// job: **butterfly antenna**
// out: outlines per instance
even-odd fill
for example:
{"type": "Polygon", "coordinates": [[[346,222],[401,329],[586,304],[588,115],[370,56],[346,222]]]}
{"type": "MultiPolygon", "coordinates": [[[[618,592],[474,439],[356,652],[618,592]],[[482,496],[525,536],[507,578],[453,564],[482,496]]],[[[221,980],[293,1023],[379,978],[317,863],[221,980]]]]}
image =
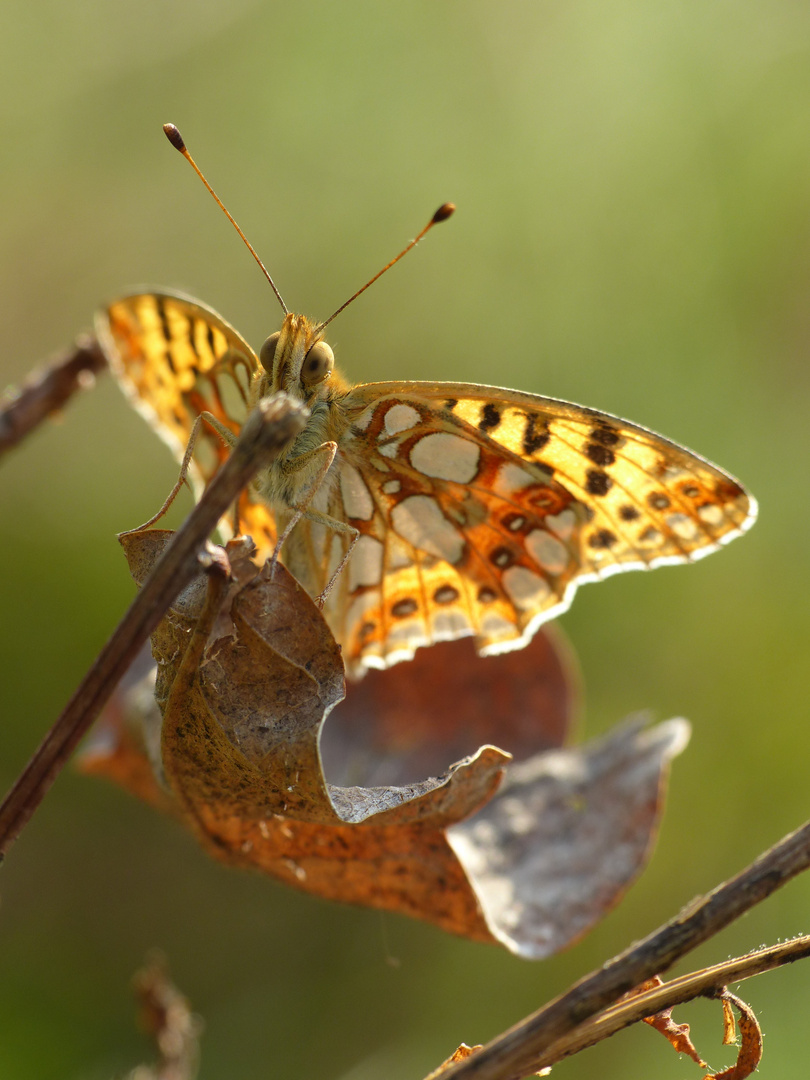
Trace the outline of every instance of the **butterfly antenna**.
{"type": "Polygon", "coordinates": [[[163,125],[164,132],[172,146],[179,151],[190,164],[204,185],[232,224],[260,267],[278,300],[286,316],[289,312],[272,278],[255,250],[235,220],[211,186],[199,168],[189,152],[179,131],[174,124],[168,123],[163,125]]]}
{"type": "Polygon", "coordinates": [[[333,320],[350,304],[409,252],[428,232],[434,226],[448,219],[456,209],[455,205],[451,203],[444,203],[435,213],[431,219],[416,237],[395,257],[344,303],[327,319],[316,328],[316,332],[320,333],[333,320]]]}

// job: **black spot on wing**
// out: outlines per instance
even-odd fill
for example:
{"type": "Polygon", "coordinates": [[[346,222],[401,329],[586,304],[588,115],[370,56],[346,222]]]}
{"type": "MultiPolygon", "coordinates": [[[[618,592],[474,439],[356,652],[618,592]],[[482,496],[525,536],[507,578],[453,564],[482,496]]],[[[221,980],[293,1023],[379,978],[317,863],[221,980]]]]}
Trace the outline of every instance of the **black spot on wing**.
{"type": "Polygon", "coordinates": [[[216,357],[216,349],[214,331],[213,327],[210,323],[206,323],[206,337],[213,357],[216,357]]]}
{"type": "Polygon", "coordinates": [[[436,589],[433,595],[434,601],[439,604],[449,604],[459,599],[459,593],[457,589],[450,585],[443,585],[436,589]]]}
{"type": "Polygon", "coordinates": [[[499,546],[492,551],[489,556],[491,562],[502,570],[512,565],[515,560],[514,552],[509,548],[505,546],[499,546]]]}
{"type": "Polygon", "coordinates": [[[526,413],[526,424],[522,441],[523,451],[527,456],[531,456],[544,447],[549,440],[550,436],[548,431],[542,426],[538,426],[538,419],[535,413],[526,413]]]}
{"type": "Polygon", "coordinates": [[[415,599],[411,598],[404,598],[393,604],[391,608],[391,613],[394,617],[401,618],[414,614],[418,609],[418,605],[415,599]]]}
{"type": "Polygon", "coordinates": [[[615,455],[612,449],[600,443],[594,442],[586,444],[585,451],[588,458],[595,464],[603,467],[611,465],[615,462],[615,455]]]}
{"type": "Polygon", "coordinates": [[[501,422],[501,413],[497,406],[489,402],[483,406],[478,426],[480,431],[484,432],[498,427],[501,422]]]}
{"type": "Polygon", "coordinates": [[[611,478],[604,471],[596,469],[588,469],[586,476],[586,482],[585,487],[589,494],[597,496],[604,496],[611,489],[613,482],[611,478]]]}
{"type": "Polygon", "coordinates": [[[614,533],[607,529],[601,529],[592,534],[588,540],[588,545],[595,549],[608,549],[617,542],[617,538],[614,533]]]}
{"type": "Polygon", "coordinates": [[[522,514],[514,512],[510,512],[504,516],[501,520],[502,525],[510,531],[516,532],[522,529],[526,524],[526,517],[522,514]]]}
{"type": "Polygon", "coordinates": [[[607,424],[603,424],[592,429],[590,433],[590,438],[595,442],[597,442],[606,447],[611,447],[615,446],[619,443],[621,438],[619,434],[609,426],[607,424]]]}
{"type": "Polygon", "coordinates": [[[170,344],[172,340],[164,301],[162,297],[156,297],[156,308],[160,320],[163,337],[166,345],[165,354],[166,361],[171,371],[176,374],[176,370],[171,353],[170,344]]]}

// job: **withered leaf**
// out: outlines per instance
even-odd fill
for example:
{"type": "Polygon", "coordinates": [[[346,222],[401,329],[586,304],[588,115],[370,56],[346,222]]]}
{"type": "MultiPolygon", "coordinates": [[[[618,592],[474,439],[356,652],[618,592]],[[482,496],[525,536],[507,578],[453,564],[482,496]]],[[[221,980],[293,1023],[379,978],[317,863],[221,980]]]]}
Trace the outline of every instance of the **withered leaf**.
{"type": "MultiPolygon", "coordinates": [[[[721,1000],[723,1011],[723,1045],[730,1045],[736,1043],[736,1030],[732,1006],[740,1012],[739,1027],[741,1037],[737,1060],[734,1065],[723,1071],[706,1074],[703,1080],[746,1080],[757,1068],[761,1060],[763,1047],[761,1029],[753,1011],[742,999],[724,989],[715,995],[721,1000]]],[[[704,1069],[709,1067],[700,1055],[691,1039],[689,1024],[676,1024],[672,1016],[673,1009],[669,1008],[644,1018],[645,1022],[661,1033],[678,1053],[685,1054],[704,1069]]],[[[636,987],[622,998],[623,1001],[665,985],[661,977],[655,976],[636,987]]]]}
{"type": "MultiPolygon", "coordinates": [[[[667,1008],[647,1017],[643,1018],[645,1022],[656,1030],[668,1040],[677,1053],[688,1055],[697,1065],[703,1068],[708,1068],[706,1062],[702,1060],[690,1036],[690,1024],[676,1024],[672,1015],[672,1008],[667,1008]]],[[[631,993],[624,996],[623,1000],[630,998],[638,994],[663,986],[664,982],[658,975],[638,985],[631,993]]]]}
{"type": "MultiPolygon", "coordinates": [[[[358,724],[368,731],[367,771],[379,777],[385,754],[397,763],[385,787],[358,774],[352,786],[328,784],[321,763],[319,739],[323,721],[343,696],[343,672],[338,649],[314,603],[282,567],[254,566],[245,539],[229,544],[232,579],[221,605],[202,630],[198,621],[209,596],[203,574],[181,596],[152,639],[157,668],[155,692],[163,720],[136,718],[136,732],[88,753],[85,763],[158,802],[140,780],[141,770],[121,763],[130,753],[153,759],[160,786],[178,813],[217,859],[256,868],[317,895],[409,914],[473,939],[500,943],[523,957],[543,957],[574,941],[615,902],[646,861],[659,814],[667,762],[686,742],[686,723],[674,720],[647,731],[637,722],[585,747],[539,753],[511,767],[498,792],[510,755],[487,743],[485,717],[509,748],[526,755],[533,724],[539,747],[559,746],[571,713],[570,666],[547,634],[521,653],[481,660],[467,642],[425,649],[412,661],[352,688],[342,705],[343,735],[332,741],[333,756],[357,771],[358,724]],[[435,728],[447,755],[433,777],[414,779],[414,764],[428,762],[427,732],[435,728]],[[475,732],[474,752],[452,764],[454,754],[465,751],[464,717],[471,715],[475,732]],[[156,725],[161,726],[161,763],[154,756],[156,725]],[[397,754],[414,727],[423,737],[397,754]],[[436,687],[437,707],[429,711],[430,686],[436,687]]],[[[171,535],[154,530],[126,538],[127,553],[135,579],[141,582],[171,535]]],[[[117,730],[125,732],[129,721],[118,716],[117,730]]]]}
{"type": "Polygon", "coordinates": [[[524,649],[484,660],[477,656],[472,639],[460,639],[419,650],[414,660],[383,671],[370,670],[360,683],[349,684],[346,700],[337,706],[324,727],[321,748],[326,774],[338,782],[353,783],[359,776],[364,784],[400,784],[435,773],[497,737],[497,744],[519,761],[565,743],[577,705],[579,677],[570,647],[560,632],[546,626],[524,649]]]}
{"type": "Polygon", "coordinates": [[[706,1080],[745,1080],[755,1072],[761,1061],[763,1049],[762,1032],[756,1016],[750,1006],[736,995],[724,990],[721,995],[724,1012],[724,1045],[733,1042],[733,1017],[730,1031],[729,1020],[730,1006],[734,1006],[740,1014],[738,1023],[741,1037],[737,1060],[734,1065],[725,1070],[710,1075],[706,1080]]]}

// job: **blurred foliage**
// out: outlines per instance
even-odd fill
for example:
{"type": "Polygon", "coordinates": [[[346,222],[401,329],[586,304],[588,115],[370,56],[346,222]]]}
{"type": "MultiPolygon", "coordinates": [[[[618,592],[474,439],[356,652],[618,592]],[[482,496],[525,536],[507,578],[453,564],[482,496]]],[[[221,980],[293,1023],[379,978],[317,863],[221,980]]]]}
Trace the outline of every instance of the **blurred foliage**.
{"type": "MultiPolygon", "coordinates": [[[[628,416],[696,449],[743,478],[762,504],[755,531],[697,566],[619,577],[584,591],[562,621],[582,659],[590,735],[638,708],[688,716],[696,729],[690,750],[675,765],[669,804],[654,862],[617,911],[571,952],[536,966],[404,920],[322,902],[210,862],[188,836],[110,786],[65,773],[1,871],[0,1076],[101,1080],[145,1055],[132,1026],[128,980],[150,947],[159,945],[205,1023],[201,1077],[258,1080],[277,1075],[400,1080],[424,1075],[461,1042],[482,1042],[735,870],[807,816],[807,626],[801,582],[809,579],[804,468],[810,452],[810,301],[810,9],[794,0],[639,2],[468,0],[400,5],[242,0],[5,2],[0,49],[2,384],[14,381],[89,325],[95,305],[144,282],[184,288],[217,308],[255,344],[279,323],[275,300],[230,228],[159,130],[171,119],[273,272],[290,306],[324,317],[385,261],[449,198],[459,214],[341,317],[331,339],[351,379],[430,378],[499,383],[571,399],[628,416]]],[[[133,589],[114,535],[151,515],[177,475],[171,456],[105,380],[6,460],[0,473],[2,786],[11,782],[124,609],[133,589]]],[[[792,1019],[810,1008],[808,968],[800,964],[746,986],[767,1036],[763,1075],[803,1079],[807,1054],[792,1019]]],[[[806,929],[810,882],[800,879],[689,960],[690,968],[806,929]]],[[[689,1071],[647,1029],[629,1032],[555,1070],[571,1078],[627,1074],[680,1078],[689,1071]]],[[[723,1060],[714,1006],[683,1010],[712,1065],[723,1060]]]]}

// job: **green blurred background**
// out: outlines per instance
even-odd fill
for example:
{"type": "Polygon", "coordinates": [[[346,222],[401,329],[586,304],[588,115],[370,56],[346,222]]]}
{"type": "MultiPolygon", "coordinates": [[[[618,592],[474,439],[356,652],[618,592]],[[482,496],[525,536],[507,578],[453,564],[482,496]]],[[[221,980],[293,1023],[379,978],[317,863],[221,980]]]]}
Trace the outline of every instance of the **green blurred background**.
{"type": "MultiPolygon", "coordinates": [[[[104,782],[64,773],[0,873],[0,1077],[106,1080],[152,1054],[135,1028],[128,979],[152,945],[166,950],[176,979],[205,1019],[203,1080],[265,1080],[269,1077],[417,1080],[462,1041],[483,1042],[723,879],[808,816],[807,652],[810,269],[810,7],[799,2],[462,0],[406,3],[147,0],[5,0],[0,41],[2,385],[69,344],[101,302],[140,284],[182,287],[215,307],[255,344],[278,325],[277,303],[232,230],[160,131],[171,119],[271,269],[290,307],[324,317],[406,242],[444,199],[458,203],[459,214],[340,318],[331,337],[344,370],[357,381],[406,377],[500,383],[601,407],[666,433],[741,476],[761,502],[761,521],[750,535],[697,566],[617,577],[583,592],[562,622],[580,655],[587,687],[583,733],[592,736],[639,708],[691,718],[694,740],[674,769],[669,803],[653,863],[617,910],[568,954],[534,965],[393,916],[327,904],[210,862],[179,829],[104,782]]],[[[134,592],[114,535],[152,514],[177,474],[169,453],[106,379],[4,461],[0,477],[1,786],[9,785],[93,658],[134,592]]],[[[810,1010],[810,967],[801,964],[744,985],[767,1034],[762,1077],[805,1078],[807,1053],[795,1020],[810,1010]]],[[[795,882],[683,964],[681,972],[809,929],[810,878],[795,882]]],[[[648,1029],[630,1031],[554,1070],[560,1077],[701,1075],[648,1029]]],[[[685,1009],[712,1064],[727,1064],[716,1007],[685,1009]]]]}

